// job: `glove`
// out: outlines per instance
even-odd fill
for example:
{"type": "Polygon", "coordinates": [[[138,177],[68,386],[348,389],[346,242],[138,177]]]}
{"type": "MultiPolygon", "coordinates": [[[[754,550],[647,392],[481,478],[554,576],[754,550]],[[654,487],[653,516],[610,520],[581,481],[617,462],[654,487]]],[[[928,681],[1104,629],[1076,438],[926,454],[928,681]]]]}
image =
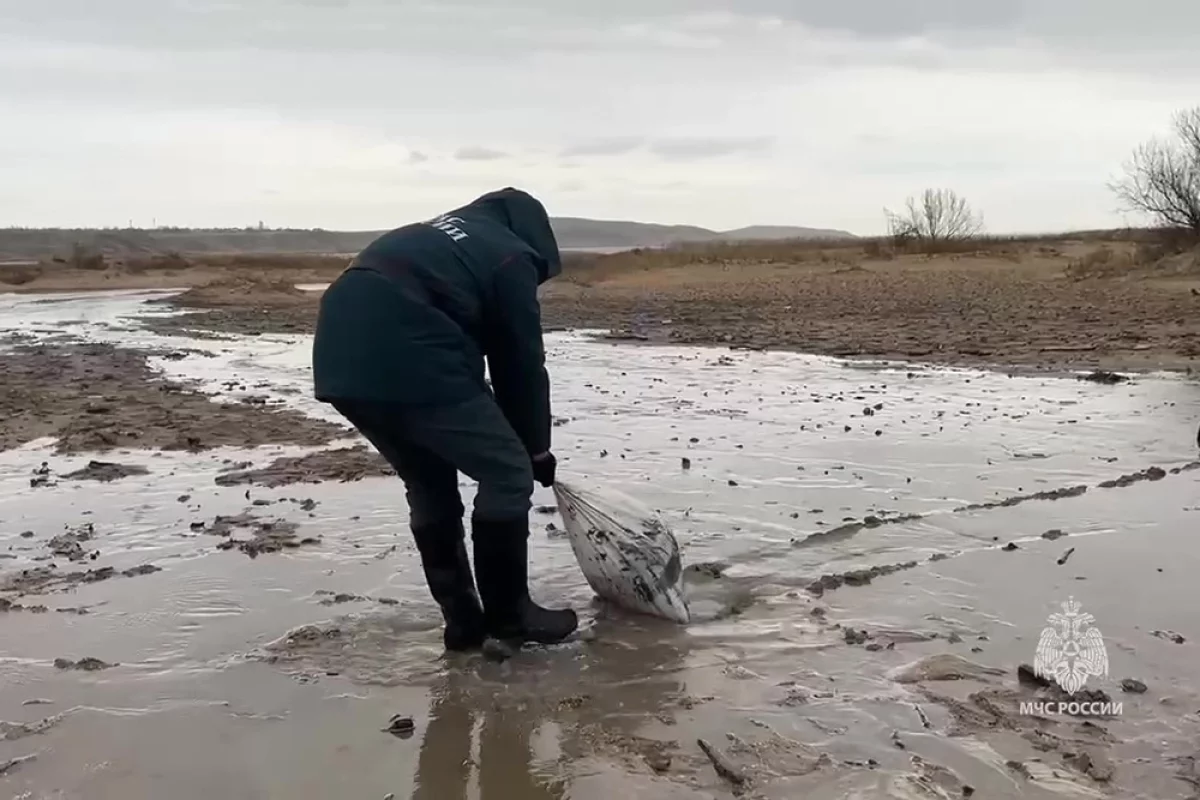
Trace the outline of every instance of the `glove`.
{"type": "Polygon", "coordinates": [[[535,480],[544,487],[549,487],[554,486],[557,462],[555,456],[551,453],[547,452],[542,456],[532,459],[532,469],[535,480]]]}

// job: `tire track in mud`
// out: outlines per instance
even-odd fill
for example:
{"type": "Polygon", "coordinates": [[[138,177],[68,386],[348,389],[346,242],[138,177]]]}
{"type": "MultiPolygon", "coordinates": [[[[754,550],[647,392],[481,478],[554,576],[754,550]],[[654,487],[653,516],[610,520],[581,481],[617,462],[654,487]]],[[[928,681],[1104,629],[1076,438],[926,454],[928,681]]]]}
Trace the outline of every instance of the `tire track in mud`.
{"type": "MultiPolygon", "coordinates": [[[[912,513],[889,516],[867,516],[863,520],[849,522],[827,531],[819,531],[791,541],[791,548],[799,548],[823,545],[847,540],[865,530],[952,514],[1011,507],[1034,501],[1052,501],[1082,496],[1092,489],[1107,489],[1124,488],[1148,481],[1157,481],[1200,469],[1200,459],[1168,469],[1155,466],[1100,482],[1092,486],[1082,484],[1009,497],[1001,500],[969,504],[946,511],[942,510],[923,513],[912,513]]],[[[828,591],[847,586],[862,586],[871,583],[874,579],[916,567],[923,563],[931,563],[946,560],[959,554],[936,553],[928,558],[822,575],[805,587],[809,593],[819,597],[828,591]]],[[[1044,533],[1043,538],[1054,540],[1065,534],[1056,530],[1044,533]]]]}

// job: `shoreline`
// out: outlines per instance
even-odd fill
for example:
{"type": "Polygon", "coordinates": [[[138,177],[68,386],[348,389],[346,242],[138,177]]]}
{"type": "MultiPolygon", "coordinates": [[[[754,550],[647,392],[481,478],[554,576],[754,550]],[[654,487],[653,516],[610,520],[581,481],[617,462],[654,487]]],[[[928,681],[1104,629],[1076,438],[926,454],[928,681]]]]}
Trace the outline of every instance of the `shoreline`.
{"type": "MultiPolygon", "coordinates": [[[[607,331],[607,341],[802,353],[857,362],[897,361],[906,364],[972,368],[1014,374],[1076,373],[1097,370],[1130,373],[1169,372],[1193,375],[1200,366],[1200,250],[1150,258],[1139,242],[1067,240],[1020,243],[981,241],[962,251],[932,255],[900,254],[863,244],[825,245],[786,243],[705,250],[633,251],[567,263],[563,275],[541,287],[543,330],[607,331]]],[[[145,319],[140,322],[158,333],[203,336],[311,333],[321,293],[297,288],[302,284],[326,284],[344,269],[345,258],[247,255],[114,265],[102,270],[0,271],[1,297],[62,294],[106,290],[174,292],[158,304],[182,312],[178,317],[145,319]]]]}

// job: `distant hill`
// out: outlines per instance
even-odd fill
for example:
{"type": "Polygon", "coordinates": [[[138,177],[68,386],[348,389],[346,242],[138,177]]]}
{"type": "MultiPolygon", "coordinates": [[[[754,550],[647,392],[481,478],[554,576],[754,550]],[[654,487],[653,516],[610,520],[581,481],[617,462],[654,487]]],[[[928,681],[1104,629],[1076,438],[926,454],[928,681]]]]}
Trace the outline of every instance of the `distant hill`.
{"type": "MultiPolygon", "coordinates": [[[[52,257],[68,257],[77,245],[89,251],[117,257],[172,253],[190,254],[213,253],[349,254],[359,251],[381,231],[329,231],[318,229],[103,229],[0,229],[0,261],[34,260],[52,257]]],[[[846,231],[788,226],[755,226],[722,232],[694,226],[559,217],[551,220],[562,249],[581,249],[659,247],[674,244],[734,241],[827,238],[855,238],[846,231]]]]}

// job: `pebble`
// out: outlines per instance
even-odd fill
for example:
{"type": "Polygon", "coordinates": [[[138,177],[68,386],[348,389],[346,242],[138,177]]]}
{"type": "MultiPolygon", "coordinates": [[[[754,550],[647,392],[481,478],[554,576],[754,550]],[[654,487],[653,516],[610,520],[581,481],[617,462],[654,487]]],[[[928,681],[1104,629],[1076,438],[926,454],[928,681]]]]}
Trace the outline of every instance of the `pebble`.
{"type": "Polygon", "coordinates": [[[1138,680],[1130,678],[1126,678],[1121,680],[1120,684],[1123,691],[1127,693],[1140,694],[1147,692],[1148,688],[1146,684],[1138,680]]]}

